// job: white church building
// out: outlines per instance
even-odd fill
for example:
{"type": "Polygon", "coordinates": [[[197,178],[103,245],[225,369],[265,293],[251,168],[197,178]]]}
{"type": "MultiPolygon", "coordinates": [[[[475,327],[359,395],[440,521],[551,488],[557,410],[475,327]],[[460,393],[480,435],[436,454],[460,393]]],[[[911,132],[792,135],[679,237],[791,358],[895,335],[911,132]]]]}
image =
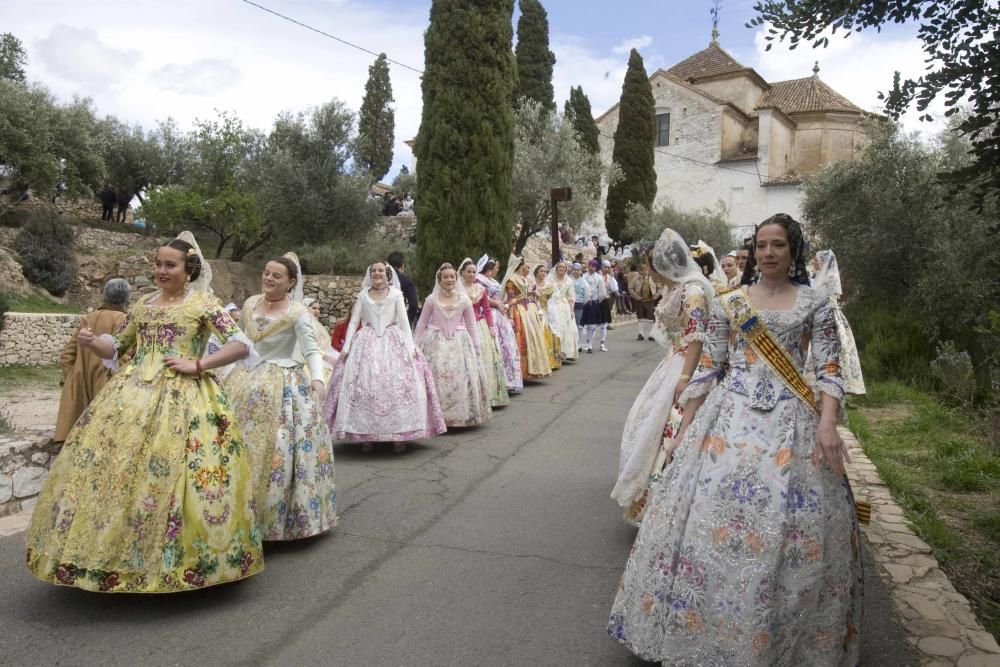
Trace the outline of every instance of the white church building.
{"type": "MultiPolygon", "coordinates": [[[[753,68],[744,67],[720,47],[714,35],[710,46],[667,69],[659,69],[649,77],[655,101],[657,129],[655,156],[658,203],[669,201],[681,210],[698,210],[724,204],[736,239],[750,234],[754,225],[774,213],[783,212],[800,217],[803,179],[835,161],[850,159],[865,137],[859,121],[867,113],[821,81],[817,65],[811,77],[767,83],[753,68]]],[[[602,158],[610,163],[619,110],[617,104],[595,120],[599,128],[602,158]]]]}

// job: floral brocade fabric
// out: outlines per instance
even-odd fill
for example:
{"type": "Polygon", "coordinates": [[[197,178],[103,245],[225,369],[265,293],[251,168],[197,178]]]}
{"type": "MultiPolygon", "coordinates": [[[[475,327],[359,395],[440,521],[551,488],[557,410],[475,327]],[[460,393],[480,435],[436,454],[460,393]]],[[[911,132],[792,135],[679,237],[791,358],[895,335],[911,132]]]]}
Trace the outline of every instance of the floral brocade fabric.
{"type": "MultiPolygon", "coordinates": [[[[851,490],[846,477],[835,475],[820,456],[816,436],[818,417],[800,398],[785,391],[783,383],[731,325],[719,302],[711,307],[702,362],[686,395],[708,392],[674,458],[652,490],[649,506],[630,554],[609,618],[608,633],[642,658],[679,666],[737,666],[778,667],[858,665],[863,587],[859,531],[851,490]]],[[[842,399],[836,326],[831,308],[811,287],[799,287],[794,309],[759,313],[774,337],[800,369],[811,342],[819,391],[842,399]]]]}
{"type": "Polygon", "coordinates": [[[212,332],[224,341],[243,336],[215,297],[192,293],[181,305],[158,307],[138,303],[115,338],[121,351],[136,345],[135,357],[103,389],[71,431],[44,484],[27,535],[27,565],[33,574],[44,581],[104,592],[163,593],[195,589],[247,577],[263,569],[261,538],[255,521],[246,448],[225,395],[211,374],[183,375],[165,367],[164,356],[200,357],[212,332]]]}

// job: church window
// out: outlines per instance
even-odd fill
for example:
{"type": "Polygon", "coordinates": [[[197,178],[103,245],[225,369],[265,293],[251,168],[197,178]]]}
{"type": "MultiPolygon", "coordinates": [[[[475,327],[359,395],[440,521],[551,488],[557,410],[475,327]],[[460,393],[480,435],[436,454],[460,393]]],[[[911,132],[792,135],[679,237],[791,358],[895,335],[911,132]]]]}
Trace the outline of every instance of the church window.
{"type": "Polygon", "coordinates": [[[656,146],[669,146],[670,130],[670,113],[662,113],[657,115],[656,116],[656,126],[657,130],[656,137],[656,146]]]}

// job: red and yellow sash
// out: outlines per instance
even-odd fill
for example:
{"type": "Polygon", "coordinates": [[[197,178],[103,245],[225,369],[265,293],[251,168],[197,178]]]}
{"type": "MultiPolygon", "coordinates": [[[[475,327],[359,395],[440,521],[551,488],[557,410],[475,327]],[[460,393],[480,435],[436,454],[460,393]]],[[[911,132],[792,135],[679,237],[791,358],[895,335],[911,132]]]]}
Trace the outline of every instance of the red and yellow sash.
{"type": "Polygon", "coordinates": [[[720,291],[718,295],[720,302],[730,319],[731,325],[737,327],[740,333],[789,389],[814,411],[818,413],[814,392],[804,379],[786,350],[774,338],[740,287],[736,287],[720,291]]]}

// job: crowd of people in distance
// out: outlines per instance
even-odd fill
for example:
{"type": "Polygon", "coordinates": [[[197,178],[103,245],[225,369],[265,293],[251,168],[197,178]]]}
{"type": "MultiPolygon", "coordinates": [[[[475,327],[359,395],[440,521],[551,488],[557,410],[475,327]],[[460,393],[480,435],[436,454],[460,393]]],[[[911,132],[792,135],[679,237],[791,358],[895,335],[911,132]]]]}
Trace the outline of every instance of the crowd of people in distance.
{"type": "Polygon", "coordinates": [[[162,593],[202,588],[251,576],[264,568],[263,542],[308,539],[337,525],[333,442],[357,442],[366,452],[384,441],[401,453],[411,440],[431,438],[454,428],[480,428],[534,381],[607,346],[607,331],[616,309],[636,314],[639,341],[657,341],[667,352],[641,388],[625,420],[612,498],[637,533],[609,613],[608,634],[643,659],[681,665],[854,665],[858,663],[863,569],[856,505],[845,472],[846,449],[837,431],[847,394],[865,393],[853,335],[841,309],[843,295],[836,258],[828,249],[809,257],[802,227],[780,213],[761,222],[750,239],[718,261],[713,248],[666,229],[647,251],[595,243],[595,258],[547,266],[511,254],[504,266],[490,255],[439,264],[432,292],[421,303],[399,252],[369,265],[349,315],[327,332],[315,302],[304,298],[301,270],[294,253],[270,259],[262,269],[260,293],[225,308],[211,292],[211,268],[188,233],[157,248],[154,264],[155,291],[128,307],[128,283],[114,279],[105,286],[105,306],[86,317],[61,358],[65,379],[56,437],[66,440],[39,497],[27,536],[27,566],[39,580],[96,591],[162,593]]]}

